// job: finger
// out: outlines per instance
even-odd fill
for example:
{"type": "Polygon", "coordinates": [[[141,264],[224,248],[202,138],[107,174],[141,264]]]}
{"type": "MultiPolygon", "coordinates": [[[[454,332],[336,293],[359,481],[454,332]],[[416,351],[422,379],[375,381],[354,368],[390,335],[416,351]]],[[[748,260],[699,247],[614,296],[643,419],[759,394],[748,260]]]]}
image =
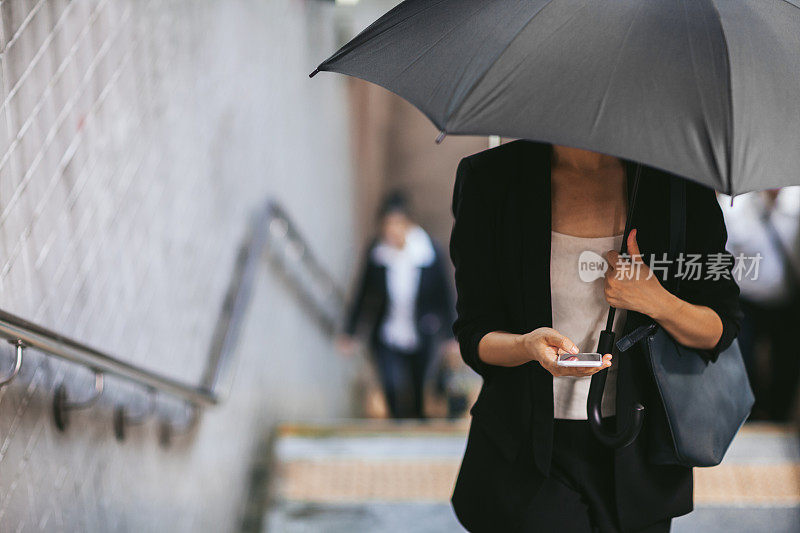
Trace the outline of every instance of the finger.
{"type": "Polygon", "coordinates": [[[608,368],[612,365],[612,356],[611,354],[607,354],[603,356],[601,366],[593,368],[592,370],[592,374],[608,368]]]}
{"type": "Polygon", "coordinates": [[[615,298],[616,296],[615,288],[612,284],[611,278],[604,281],[604,296],[607,301],[615,298]]]}
{"type": "Polygon", "coordinates": [[[549,359],[541,365],[549,372],[554,376],[558,377],[564,374],[564,368],[559,366],[556,361],[557,357],[556,359],[549,359]]]}
{"type": "Polygon", "coordinates": [[[585,370],[584,376],[592,376],[597,373],[610,367],[612,363],[609,361],[604,361],[602,366],[583,369],[581,370],[585,370]]]}
{"type": "Polygon", "coordinates": [[[606,254],[606,259],[609,265],[609,271],[613,271],[618,263],[619,259],[619,253],[614,250],[609,250],[606,254]]]}
{"type": "Polygon", "coordinates": [[[641,259],[641,256],[637,240],[637,229],[632,229],[629,234],[627,240],[627,246],[628,252],[634,260],[641,259]]]}
{"type": "Polygon", "coordinates": [[[600,371],[610,367],[612,363],[611,362],[612,357],[610,353],[603,356],[601,366],[597,367],[577,367],[578,374],[582,376],[590,376],[600,371]]]}
{"type": "Polygon", "coordinates": [[[546,334],[545,341],[552,346],[561,349],[566,352],[573,353],[579,353],[579,350],[575,343],[565,336],[554,330],[546,334]]]}
{"type": "Polygon", "coordinates": [[[598,367],[568,367],[565,369],[569,375],[577,377],[588,377],[593,375],[600,371],[610,367],[612,358],[611,354],[606,354],[602,360],[602,365],[598,367]]]}

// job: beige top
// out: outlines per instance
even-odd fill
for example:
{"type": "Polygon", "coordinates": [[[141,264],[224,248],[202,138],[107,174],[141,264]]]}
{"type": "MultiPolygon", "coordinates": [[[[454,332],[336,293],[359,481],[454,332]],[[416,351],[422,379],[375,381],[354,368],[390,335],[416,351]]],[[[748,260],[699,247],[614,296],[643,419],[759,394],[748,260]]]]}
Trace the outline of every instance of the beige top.
{"type": "MultiPolygon", "coordinates": [[[[576,237],[552,231],[551,242],[550,277],[553,328],[572,340],[582,352],[596,352],[600,333],[605,326],[609,306],[604,297],[604,273],[607,268],[605,253],[612,249],[619,250],[623,235],[593,238],[576,237]]],[[[586,406],[591,377],[554,377],[553,387],[554,401],[554,416],[558,419],[588,419],[586,406]]],[[[614,352],[601,406],[602,416],[610,416],[615,413],[616,371],[615,361],[618,355],[614,352]]],[[[625,310],[617,310],[613,330],[619,335],[626,315],[625,310]]]]}

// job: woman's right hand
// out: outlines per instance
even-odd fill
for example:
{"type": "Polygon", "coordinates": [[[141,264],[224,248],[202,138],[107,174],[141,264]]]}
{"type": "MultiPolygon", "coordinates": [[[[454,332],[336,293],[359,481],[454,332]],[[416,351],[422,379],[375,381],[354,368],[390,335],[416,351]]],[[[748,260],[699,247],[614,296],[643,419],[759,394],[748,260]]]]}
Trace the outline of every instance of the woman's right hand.
{"type": "Polygon", "coordinates": [[[597,372],[611,366],[612,354],[604,354],[603,363],[601,367],[564,367],[556,365],[559,354],[567,352],[572,353],[579,353],[579,350],[573,341],[552,328],[543,327],[521,336],[524,348],[532,360],[537,361],[554,376],[559,377],[563,376],[584,377],[591,376],[597,372]]]}

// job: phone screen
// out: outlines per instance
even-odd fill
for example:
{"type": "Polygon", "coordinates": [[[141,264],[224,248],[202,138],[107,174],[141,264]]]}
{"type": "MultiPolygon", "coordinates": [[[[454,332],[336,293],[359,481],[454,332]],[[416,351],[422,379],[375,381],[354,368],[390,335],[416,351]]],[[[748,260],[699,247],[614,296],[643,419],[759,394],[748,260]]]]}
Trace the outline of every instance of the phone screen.
{"type": "Polygon", "coordinates": [[[597,367],[602,365],[602,355],[599,353],[582,353],[574,354],[566,352],[558,355],[557,366],[584,367],[597,367]]]}

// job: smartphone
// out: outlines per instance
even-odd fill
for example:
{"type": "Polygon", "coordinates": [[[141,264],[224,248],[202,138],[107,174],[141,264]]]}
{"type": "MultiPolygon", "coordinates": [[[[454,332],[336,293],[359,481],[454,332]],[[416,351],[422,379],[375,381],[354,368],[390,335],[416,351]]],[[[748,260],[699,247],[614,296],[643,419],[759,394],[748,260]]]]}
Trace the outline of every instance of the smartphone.
{"type": "Polygon", "coordinates": [[[566,352],[558,355],[557,366],[572,367],[599,367],[603,365],[602,355],[599,353],[582,353],[574,354],[566,352]]]}

